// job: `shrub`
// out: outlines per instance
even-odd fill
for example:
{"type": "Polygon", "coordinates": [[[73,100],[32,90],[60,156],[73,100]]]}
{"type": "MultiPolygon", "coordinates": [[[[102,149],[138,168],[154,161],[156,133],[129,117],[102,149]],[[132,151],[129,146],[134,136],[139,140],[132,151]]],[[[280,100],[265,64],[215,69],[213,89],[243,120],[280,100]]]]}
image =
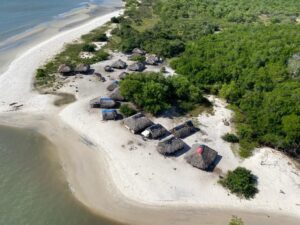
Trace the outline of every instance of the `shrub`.
{"type": "Polygon", "coordinates": [[[98,61],[103,61],[108,59],[109,55],[107,52],[103,51],[98,51],[95,55],[93,59],[95,59],[93,60],[100,62],[98,61]]]}
{"type": "Polygon", "coordinates": [[[132,61],[145,62],[146,59],[145,56],[139,55],[134,55],[130,58],[132,61]]]}
{"type": "Polygon", "coordinates": [[[128,104],[123,104],[122,106],[121,104],[120,111],[125,117],[128,117],[133,115],[137,113],[137,111],[129,106],[128,104]]]}
{"type": "Polygon", "coordinates": [[[252,171],[245,169],[247,168],[239,167],[233,171],[229,171],[226,176],[226,177],[222,179],[219,181],[221,185],[228,189],[233,193],[239,196],[240,197],[244,197],[247,199],[255,197],[253,196],[259,191],[256,187],[256,180],[255,176],[250,172],[252,171]]]}
{"type": "Polygon", "coordinates": [[[112,23],[120,23],[120,18],[118,17],[112,17],[111,20],[112,23]]]}
{"type": "Polygon", "coordinates": [[[227,133],[226,134],[222,136],[222,139],[225,141],[232,143],[238,143],[239,141],[239,139],[235,134],[227,133]]]}
{"type": "Polygon", "coordinates": [[[105,42],[108,41],[108,38],[106,34],[105,33],[101,33],[103,34],[99,34],[96,38],[95,36],[95,41],[105,42]]]}
{"type": "Polygon", "coordinates": [[[39,78],[37,79],[42,78],[43,78],[47,76],[47,75],[44,69],[38,69],[36,74],[36,78],[39,78]]]}
{"type": "Polygon", "coordinates": [[[228,225],[244,225],[244,224],[241,218],[239,218],[235,216],[233,216],[230,221],[228,225]]]}
{"type": "Polygon", "coordinates": [[[83,44],[82,50],[86,52],[95,52],[96,50],[96,46],[93,44],[85,44],[84,46],[83,44]]]}

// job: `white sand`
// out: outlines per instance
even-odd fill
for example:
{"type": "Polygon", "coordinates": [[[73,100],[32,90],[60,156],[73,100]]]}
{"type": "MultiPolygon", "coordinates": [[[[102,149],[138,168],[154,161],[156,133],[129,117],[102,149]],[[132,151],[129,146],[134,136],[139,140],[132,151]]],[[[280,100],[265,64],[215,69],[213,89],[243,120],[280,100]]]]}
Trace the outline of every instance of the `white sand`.
{"type": "MultiPolygon", "coordinates": [[[[201,131],[185,139],[186,143],[190,145],[197,142],[204,143],[217,150],[222,157],[215,173],[209,173],[193,168],[184,162],[183,155],[176,158],[166,158],[158,154],[155,149],[156,141],[150,141],[144,142],[140,137],[130,134],[118,121],[112,122],[102,122],[98,111],[89,110],[88,104],[89,100],[99,95],[107,96],[105,88],[109,82],[101,83],[94,77],[85,76],[81,79],[69,78],[74,86],[66,85],[60,90],[76,94],[78,101],[62,109],[52,107],[53,96],[40,95],[32,90],[32,78],[36,69],[57,53],[63,47],[64,43],[72,42],[82,35],[103,24],[113,16],[117,16],[121,11],[117,11],[98,18],[86,24],[60,34],[44,42],[29,50],[11,64],[8,71],[0,77],[0,87],[2,91],[0,97],[0,109],[1,115],[10,115],[8,111],[12,109],[10,103],[15,102],[25,105],[20,109],[20,113],[37,114],[39,119],[54,117],[58,114],[65,123],[60,123],[55,129],[66,129],[70,126],[83,137],[86,142],[93,146],[96,153],[82,152],[78,148],[74,154],[69,152],[70,162],[73,166],[66,172],[70,179],[74,193],[81,200],[90,207],[99,212],[105,208],[97,196],[97,176],[93,181],[90,174],[88,177],[83,176],[91,171],[95,174],[100,162],[96,157],[105,156],[109,168],[109,172],[118,190],[116,193],[120,193],[131,201],[150,206],[159,206],[162,211],[166,210],[166,206],[170,207],[170,212],[176,213],[176,224],[186,224],[191,218],[187,219],[189,213],[193,213],[191,224],[196,224],[198,218],[197,211],[206,212],[203,208],[243,210],[258,212],[270,212],[281,213],[300,217],[300,178],[299,173],[288,158],[280,153],[269,149],[261,149],[252,157],[243,162],[233,154],[230,144],[224,142],[220,137],[232,129],[223,123],[224,118],[229,121],[232,115],[221,100],[211,98],[216,106],[214,115],[201,115],[198,119],[201,131]],[[234,169],[239,164],[252,170],[259,178],[258,187],[260,191],[256,198],[250,201],[246,200],[241,200],[230,194],[217,183],[219,174],[224,173],[229,169],[234,169]],[[174,210],[173,206],[181,207],[179,211],[174,210]],[[189,211],[182,210],[183,207],[193,210],[189,211]],[[76,86],[80,92],[75,93],[76,86]]],[[[180,119],[172,120],[162,119],[156,119],[168,128],[180,123],[180,119]]],[[[163,218],[169,221],[173,214],[168,217],[158,213],[163,218]]],[[[124,203],[118,199],[117,205],[121,207],[124,203]]],[[[224,224],[224,217],[222,221],[218,220],[215,224],[224,224]]],[[[99,69],[101,65],[109,62],[103,62],[95,66],[99,69]]],[[[148,223],[157,219],[149,217],[148,223]]],[[[111,76],[116,76],[121,71],[117,71],[111,76]]]]}

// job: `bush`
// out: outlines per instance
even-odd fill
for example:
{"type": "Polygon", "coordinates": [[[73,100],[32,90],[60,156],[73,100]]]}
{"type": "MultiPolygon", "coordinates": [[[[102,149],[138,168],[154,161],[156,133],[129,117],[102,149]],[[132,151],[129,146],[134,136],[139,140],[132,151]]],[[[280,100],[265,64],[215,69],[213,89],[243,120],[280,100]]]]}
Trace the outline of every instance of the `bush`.
{"type": "Polygon", "coordinates": [[[242,167],[238,167],[233,171],[229,171],[226,176],[226,177],[220,180],[220,184],[227,188],[233,193],[239,196],[240,197],[245,197],[246,199],[253,198],[258,191],[256,187],[256,179],[249,169],[248,171],[247,169],[242,167]]]}
{"type": "Polygon", "coordinates": [[[95,37],[95,41],[105,42],[108,41],[108,38],[106,34],[104,33],[100,34],[98,35],[100,36],[95,37]]]}
{"type": "Polygon", "coordinates": [[[47,75],[44,69],[38,69],[36,74],[36,78],[38,79],[46,77],[47,75]]]}
{"type": "Polygon", "coordinates": [[[228,225],[244,225],[244,224],[241,218],[239,218],[235,216],[234,215],[228,225]]]}
{"type": "Polygon", "coordinates": [[[120,23],[120,18],[118,17],[112,17],[111,20],[112,23],[120,23]]]}
{"type": "Polygon", "coordinates": [[[96,46],[93,44],[85,44],[84,46],[83,44],[82,50],[86,52],[95,52],[96,50],[96,46]]]}
{"type": "Polygon", "coordinates": [[[132,61],[145,62],[146,59],[145,56],[139,55],[134,55],[130,58],[132,61]]]}
{"type": "Polygon", "coordinates": [[[225,141],[232,143],[238,143],[239,141],[239,139],[235,134],[227,133],[226,134],[222,136],[222,139],[225,141]]]}
{"type": "Polygon", "coordinates": [[[98,51],[95,55],[93,59],[98,62],[101,61],[107,60],[109,56],[109,54],[107,52],[103,51],[98,51]]]}
{"type": "Polygon", "coordinates": [[[120,112],[126,117],[132,116],[133,115],[137,113],[137,111],[129,106],[128,104],[124,104],[120,106],[120,112]]]}

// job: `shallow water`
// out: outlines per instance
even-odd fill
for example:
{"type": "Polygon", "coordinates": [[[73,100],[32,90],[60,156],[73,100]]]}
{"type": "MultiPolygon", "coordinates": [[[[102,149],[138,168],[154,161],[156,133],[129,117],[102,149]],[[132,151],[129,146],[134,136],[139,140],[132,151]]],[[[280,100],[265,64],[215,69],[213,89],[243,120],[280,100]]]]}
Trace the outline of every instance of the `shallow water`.
{"type": "Polygon", "coordinates": [[[117,225],[115,223],[92,213],[74,198],[63,175],[63,171],[61,166],[50,143],[42,136],[30,130],[17,129],[0,126],[0,222],[1,225],[117,225]]]}

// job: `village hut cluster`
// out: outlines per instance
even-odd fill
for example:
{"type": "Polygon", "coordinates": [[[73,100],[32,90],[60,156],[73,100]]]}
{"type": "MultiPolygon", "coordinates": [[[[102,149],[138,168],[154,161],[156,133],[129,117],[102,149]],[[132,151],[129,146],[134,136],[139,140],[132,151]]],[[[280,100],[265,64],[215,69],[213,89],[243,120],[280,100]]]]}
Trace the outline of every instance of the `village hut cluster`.
{"type": "MultiPolygon", "coordinates": [[[[160,124],[155,124],[146,116],[140,112],[122,120],[122,124],[131,132],[136,135],[140,135],[145,139],[158,141],[156,148],[157,152],[165,156],[169,156],[183,154],[185,153],[185,157],[186,162],[199,169],[206,170],[213,164],[217,157],[217,152],[205,145],[193,145],[191,148],[182,140],[196,132],[197,130],[192,121],[189,120],[169,130],[160,124]]],[[[90,101],[90,108],[97,108],[101,109],[102,118],[104,121],[121,119],[121,116],[118,112],[117,108],[126,99],[120,94],[119,82],[129,74],[128,72],[142,72],[146,67],[146,65],[158,65],[163,60],[155,55],[148,54],[140,49],[134,49],[130,57],[139,56],[145,57],[145,62],[135,62],[130,65],[120,59],[114,61],[111,65],[107,65],[103,68],[105,72],[110,73],[116,70],[123,70],[118,77],[120,79],[111,80],[106,88],[108,92],[107,96],[98,97],[90,101]]],[[[75,71],[82,73],[87,73],[90,67],[86,65],[79,65],[75,71]]],[[[72,69],[65,65],[58,69],[62,73],[71,73],[72,69]]],[[[100,73],[97,77],[104,79],[100,73]]]]}

